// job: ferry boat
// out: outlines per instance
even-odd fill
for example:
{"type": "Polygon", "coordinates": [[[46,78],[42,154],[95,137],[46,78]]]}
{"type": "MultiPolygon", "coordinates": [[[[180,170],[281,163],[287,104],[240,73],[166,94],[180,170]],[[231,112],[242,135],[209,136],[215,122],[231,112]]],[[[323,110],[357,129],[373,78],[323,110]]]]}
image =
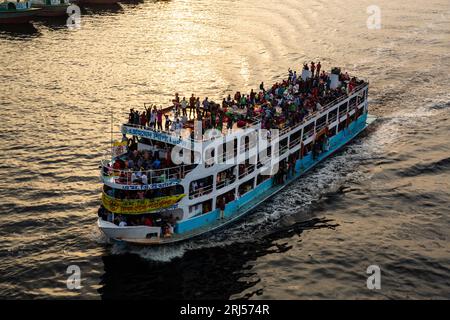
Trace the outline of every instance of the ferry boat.
{"type": "Polygon", "coordinates": [[[186,240],[223,227],[240,218],[348,143],[366,128],[375,119],[368,115],[368,82],[342,73],[339,68],[335,68],[329,73],[311,71],[305,64],[301,76],[289,69],[289,77],[266,90],[261,82],[259,93],[252,91],[249,95],[235,94],[234,99],[230,95],[219,105],[204,98],[201,108],[199,98],[181,99],[177,93],[170,109],[143,106],[148,111],[142,114],[131,108],[128,121],[121,126],[122,139],[112,143],[111,158],[101,161],[100,176],[103,184],[102,203],[98,211],[97,225],[110,240],[140,245],[162,245],[186,240]],[[193,117],[190,107],[195,108],[193,117]]]}
{"type": "Polygon", "coordinates": [[[7,0],[3,0],[3,2],[0,2],[0,24],[9,24],[28,23],[31,19],[34,16],[38,13],[40,9],[36,8],[32,8],[32,4],[31,0],[19,0],[13,1],[7,0]]]}
{"type": "Polygon", "coordinates": [[[37,14],[37,16],[44,17],[46,17],[67,16],[67,9],[70,5],[71,3],[67,0],[32,0],[32,7],[41,9],[37,14]]]}

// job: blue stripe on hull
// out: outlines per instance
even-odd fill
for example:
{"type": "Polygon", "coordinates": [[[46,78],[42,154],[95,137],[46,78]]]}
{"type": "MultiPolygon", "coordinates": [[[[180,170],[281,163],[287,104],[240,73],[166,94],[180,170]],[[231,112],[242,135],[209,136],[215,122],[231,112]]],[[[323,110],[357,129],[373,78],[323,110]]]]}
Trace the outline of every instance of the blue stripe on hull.
{"type": "MultiPolygon", "coordinates": [[[[316,159],[313,159],[311,152],[302,159],[297,160],[295,168],[296,172],[294,176],[289,178],[287,182],[283,185],[274,186],[273,178],[268,179],[238,199],[227,204],[223,214],[227,218],[224,222],[229,221],[243,215],[272,195],[278,192],[285,186],[308,171],[320,162],[341,148],[355,137],[367,127],[366,123],[367,113],[360,116],[356,121],[349,124],[350,126],[329,139],[329,150],[320,154],[316,159]]],[[[217,221],[220,217],[220,213],[217,209],[208,213],[178,223],[175,227],[175,233],[180,234],[192,231],[199,228],[204,228],[213,223],[217,223],[217,221]]]]}

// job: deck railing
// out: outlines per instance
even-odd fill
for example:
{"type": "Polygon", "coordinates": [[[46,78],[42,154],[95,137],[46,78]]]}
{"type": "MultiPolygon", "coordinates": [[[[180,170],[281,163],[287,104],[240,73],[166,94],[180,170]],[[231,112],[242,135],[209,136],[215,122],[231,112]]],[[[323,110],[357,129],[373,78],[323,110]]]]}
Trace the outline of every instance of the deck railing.
{"type": "Polygon", "coordinates": [[[216,189],[220,189],[235,182],[236,178],[234,175],[232,178],[228,178],[221,181],[216,184],[216,189]]]}
{"type": "MultiPolygon", "coordinates": [[[[319,110],[312,113],[307,116],[301,121],[292,126],[286,126],[280,130],[279,135],[280,137],[285,134],[297,128],[318,115],[318,114],[323,113],[337,104],[350,97],[368,85],[368,83],[364,82],[353,89],[350,94],[344,94],[338,98],[330,102],[324,106],[319,110]]],[[[179,138],[184,140],[189,143],[202,142],[212,140],[216,138],[214,137],[205,138],[203,135],[202,139],[196,139],[189,136],[185,137],[180,137],[180,131],[176,130],[175,131],[157,130],[151,127],[139,125],[140,124],[125,123],[124,126],[127,126],[140,129],[163,133],[173,137],[179,138]]],[[[252,117],[249,123],[245,124],[247,128],[258,124],[262,121],[259,117],[252,117]]],[[[231,133],[228,130],[224,129],[227,135],[231,133]]],[[[341,116],[347,112],[342,112],[339,112],[341,116]]]]}
{"type": "MultiPolygon", "coordinates": [[[[280,130],[279,135],[280,137],[288,132],[289,132],[297,128],[318,115],[318,114],[323,113],[337,104],[345,100],[354,94],[368,85],[369,84],[365,82],[354,88],[352,92],[349,94],[345,94],[338,98],[330,102],[324,106],[319,110],[318,110],[307,116],[301,121],[293,126],[288,126],[280,130]]],[[[346,113],[345,111],[344,114],[346,113]]]]}
{"type": "Polygon", "coordinates": [[[192,199],[200,197],[204,195],[210,194],[212,192],[214,188],[212,184],[209,184],[209,185],[201,187],[198,187],[194,190],[190,190],[189,195],[189,199],[192,199]]]}
{"type": "Polygon", "coordinates": [[[144,173],[147,177],[148,184],[153,184],[175,182],[184,178],[188,173],[194,169],[196,165],[182,165],[168,168],[149,170],[114,169],[110,161],[104,159],[101,163],[101,174],[103,178],[113,177],[115,183],[123,185],[131,185],[142,184],[142,179],[140,178],[144,173]],[[133,176],[136,179],[133,181],[133,176]]]}

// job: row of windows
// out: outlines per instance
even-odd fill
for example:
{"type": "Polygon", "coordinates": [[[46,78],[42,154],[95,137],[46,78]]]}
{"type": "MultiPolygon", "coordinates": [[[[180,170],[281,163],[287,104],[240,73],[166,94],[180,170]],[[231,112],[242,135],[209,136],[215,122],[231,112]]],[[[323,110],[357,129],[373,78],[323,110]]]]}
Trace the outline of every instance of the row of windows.
{"type": "MultiPolygon", "coordinates": [[[[234,166],[218,173],[216,178],[217,182],[216,188],[220,189],[236,181],[236,174],[239,180],[251,173],[255,170],[255,157],[253,156],[237,166],[234,166]]],[[[301,137],[301,130],[292,134],[290,142],[288,147],[288,139],[287,137],[280,141],[279,146],[279,154],[283,154],[287,150],[291,149],[300,144],[302,140],[304,141],[318,130],[314,128],[314,123],[312,123],[305,128],[307,134],[301,137]],[[307,133],[312,131],[312,134],[307,133]]],[[[213,189],[213,175],[191,182],[190,191],[190,199],[211,193],[213,189]]],[[[342,121],[338,124],[336,132],[336,126],[328,129],[328,137],[332,137],[337,133],[343,130],[348,124],[356,119],[362,114],[362,110],[358,108],[358,112],[348,117],[350,118],[342,121]]],[[[270,146],[267,150],[267,155],[269,158],[271,154],[271,150],[270,146]]],[[[260,160],[258,154],[258,160],[256,163],[260,166],[260,160]]]]}
{"type": "MultiPolygon", "coordinates": [[[[220,208],[225,205],[232,201],[236,200],[236,196],[241,197],[255,188],[255,178],[253,178],[241,184],[236,188],[234,188],[216,197],[216,208],[220,208]]],[[[212,211],[212,198],[207,200],[193,205],[189,207],[190,214],[203,214],[212,211]]],[[[261,183],[270,178],[270,176],[258,174],[257,179],[257,185],[261,184],[261,183]]]]}
{"type": "MultiPolygon", "coordinates": [[[[332,123],[336,121],[338,114],[340,118],[346,115],[348,110],[347,103],[345,103],[319,118],[314,122],[312,122],[304,127],[303,142],[314,134],[315,132],[325,127],[327,120],[327,114],[328,116],[328,123],[332,123]]],[[[222,150],[219,150],[219,158],[223,161],[237,157],[237,151],[238,147],[237,142],[237,138],[233,139],[235,140],[222,144],[222,150]]],[[[256,132],[253,132],[241,138],[241,143],[240,152],[241,154],[256,146],[256,142],[258,137],[256,132]]],[[[291,141],[289,147],[291,148],[300,143],[301,129],[289,136],[291,141]]],[[[215,150],[211,150],[206,153],[208,157],[205,167],[211,167],[214,163],[214,158],[215,150]]],[[[350,109],[361,102],[361,97],[356,96],[349,100],[348,105],[350,109]]],[[[287,149],[287,137],[280,142],[280,151],[287,149]]],[[[363,94],[365,98],[365,90],[363,94]]]]}
{"type": "MultiPolygon", "coordinates": [[[[269,174],[258,174],[256,178],[256,186],[255,183],[255,178],[253,178],[240,184],[238,187],[216,197],[216,209],[236,199],[236,191],[238,197],[241,197],[271,177],[269,174]]],[[[236,165],[230,168],[218,173],[217,182],[217,189],[221,189],[225,186],[234,182],[236,178],[236,165]]],[[[328,134],[328,138],[332,137],[338,132],[342,131],[351,122],[357,119],[362,114],[362,110],[358,110],[358,112],[349,117],[348,121],[344,120],[340,124],[329,129],[328,134]]],[[[209,199],[191,206],[189,207],[190,213],[201,214],[212,211],[212,199],[209,199]]],[[[289,156],[288,161],[295,160],[304,156],[313,150],[313,142],[310,142],[297,152],[289,156]]],[[[192,181],[191,186],[200,182],[211,183],[211,191],[207,186],[206,188],[202,186],[203,190],[209,190],[208,193],[212,192],[212,181],[213,175],[193,182],[192,181]]],[[[240,175],[244,173],[242,167],[237,169],[240,175]]],[[[198,196],[205,194],[207,193],[203,193],[198,196]]]]}

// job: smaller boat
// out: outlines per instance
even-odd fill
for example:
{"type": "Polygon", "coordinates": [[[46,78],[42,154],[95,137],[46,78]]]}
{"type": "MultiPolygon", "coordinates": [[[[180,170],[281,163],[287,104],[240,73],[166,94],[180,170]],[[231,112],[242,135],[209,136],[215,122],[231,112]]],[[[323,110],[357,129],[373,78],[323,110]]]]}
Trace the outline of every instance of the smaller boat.
{"type": "Polygon", "coordinates": [[[32,0],[32,7],[41,9],[37,14],[37,16],[44,17],[46,17],[67,16],[67,8],[72,4],[67,0],[32,0]]]}
{"type": "Polygon", "coordinates": [[[0,24],[9,24],[28,23],[32,17],[33,17],[42,9],[38,8],[32,8],[32,0],[17,0],[13,1],[9,0],[3,0],[3,2],[0,2],[0,24]]]}
{"type": "Polygon", "coordinates": [[[93,5],[109,5],[116,4],[121,0],[76,0],[76,3],[79,4],[86,5],[84,4],[93,5]]]}

